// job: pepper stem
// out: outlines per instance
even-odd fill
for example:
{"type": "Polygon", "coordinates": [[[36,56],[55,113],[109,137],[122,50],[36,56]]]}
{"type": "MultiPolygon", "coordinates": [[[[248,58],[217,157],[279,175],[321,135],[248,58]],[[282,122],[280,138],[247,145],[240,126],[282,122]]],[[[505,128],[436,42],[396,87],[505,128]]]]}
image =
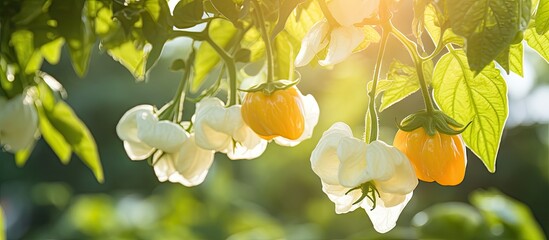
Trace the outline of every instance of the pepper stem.
{"type": "Polygon", "coordinates": [[[423,68],[423,64],[425,59],[421,57],[417,50],[417,46],[416,43],[407,38],[404,34],[394,27],[393,26],[390,30],[393,35],[399,40],[408,51],[411,57],[415,64],[418,76],[418,80],[420,85],[426,109],[428,113],[433,113],[435,109],[434,110],[434,105],[430,96],[427,84],[425,78],[423,68]]]}
{"type": "Polygon", "coordinates": [[[368,114],[370,114],[370,121],[366,121],[365,126],[365,139],[366,143],[370,143],[378,139],[378,115],[377,110],[375,104],[376,92],[381,70],[386,47],[391,27],[390,18],[390,14],[385,14],[386,11],[388,11],[387,7],[382,0],[379,7],[380,16],[382,16],[381,22],[381,26],[382,36],[380,46],[377,57],[376,64],[374,69],[373,82],[372,87],[368,94],[369,98],[369,103],[368,114]]]}
{"type": "Polygon", "coordinates": [[[270,83],[274,81],[274,61],[273,50],[270,35],[269,35],[265,25],[265,21],[263,17],[263,12],[260,3],[256,0],[253,1],[255,8],[255,12],[257,23],[259,26],[262,37],[265,44],[266,51],[267,65],[267,82],[270,83]]]}

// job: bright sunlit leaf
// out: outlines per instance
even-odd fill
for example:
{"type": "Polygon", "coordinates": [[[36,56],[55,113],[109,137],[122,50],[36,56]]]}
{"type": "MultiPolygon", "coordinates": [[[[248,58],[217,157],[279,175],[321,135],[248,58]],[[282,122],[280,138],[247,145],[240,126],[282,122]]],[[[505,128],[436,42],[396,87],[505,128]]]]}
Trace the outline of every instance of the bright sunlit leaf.
{"type": "Polygon", "coordinates": [[[535,30],[531,28],[530,28],[525,31],[524,36],[525,39],[528,45],[533,49],[542,57],[548,62],[549,62],[549,32],[544,33],[546,34],[541,35],[537,34],[535,30]]]}
{"type": "Polygon", "coordinates": [[[440,59],[435,68],[433,79],[434,97],[440,109],[460,123],[465,124],[472,122],[462,134],[466,144],[482,161],[486,167],[491,172],[495,172],[496,168],[496,159],[503,130],[508,114],[507,88],[504,80],[501,76],[499,70],[496,69],[493,63],[488,66],[476,76],[473,71],[468,68],[467,58],[462,50],[455,50],[446,54],[440,59]]]}
{"type": "MultiPolygon", "coordinates": [[[[389,71],[387,74],[387,78],[379,81],[377,86],[376,95],[382,94],[381,104],[378,111],[383,111],[394,104],[402,100],[420,89],[419,81],[416,68],[402,63],[398,60],[394,60],[389,67],[389,71]]],[[[433,65],[431,61],[425,62],[423,67],[425,79],[428,85],[431,81],[433,69],[433,65]]],[[[369,82],[368,89],[371,90],[372,84],[374,82],[369,82]]]]}
{"type": "Polygon", "coordinates": [[[540,0],[536,14],[535,21],[535,27],[538,34],[542,35],[546,33],[549,29],[549,0],[540,0]]]}
{"type": "Polygon", "coordinates": [[[6,238],[5,228],[6,224],[4,222],[4,215],[1,205],[0,208],[0,240],[5,240],[6,238]]]}
{"type": "MultiPolygon", "coordinates": [[[[200,87],[206,77],[211,71],[219,62],[220,58],[217,52],[206,42],[202,42],[196,54],[196,57],[194,63],[194,75],[193,79],[191,83],[191,91],[197,91],[200,87]]],[[[220,47],[225,48],[236,33],[237,29],[233,25],[231,22],[224,20],[220,19],[216,19],[211,21],[209,29],[209,34],[213,41],[219,45],[220,47]]]]}

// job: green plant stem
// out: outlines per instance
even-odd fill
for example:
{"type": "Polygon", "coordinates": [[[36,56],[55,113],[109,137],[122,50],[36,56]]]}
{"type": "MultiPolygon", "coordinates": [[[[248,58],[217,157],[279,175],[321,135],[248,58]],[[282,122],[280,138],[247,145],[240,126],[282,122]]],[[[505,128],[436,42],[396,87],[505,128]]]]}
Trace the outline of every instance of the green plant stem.
{"type": "Polygon", "coordinates": [[[177,89],[176,95],[173,100],[174,107],[175,107],[174,111],[172,115],[172,119],[177,123],[181,122],[182,118],[182,114],[185,97],[186,91],[188,85],[188,81],[190,74],[191,69],[190,64],[186,64],[185,69],[185,71],[177,89]]]}
{"type": "Polygon", "coordinates": [[[336,27],[340,26],[340,25],[331,13],[327,5],[326,0],[318,0],[319,5],[323,14],[326,18],[328,22],[332,27],[336,27]]]}
{"type": "Polygon", "coordinates": [[[382,36],[380,46],[377,57],[376,64],[374,69],[373,82],[372,87],[368,94],[369,96],[369,112],[372,123],[370,127],[366,122],[366,131],[368,131],[368,126],[370,129],[370,133],[369,138],[364,140],[368,143],[372,143],[370,142],[377,140],[378,136],[378,117],[377,111],[375,105],[375,100],[377,87],[381,70],[383,58],[385,51],[388,38],[390,32],[382,28],[382,36]]]}
{"type": "Polygon", "coordinates": [[[390,32],[405,46],[413,60],[415,64],[419,82],[425,105],[427,112],[431,113],[434,112],[434,105],[431,98],[429,93],[427,84],[425,80],[423,68],[423,64],[425,59],[420,56],[417,51],[417,46],[414,42],[410,40],[396,28],[392,27],[390,32]]]}
{"type": "Polygon", "coordinates": [[[260,3],[256,0],[253,0],[257,22],[259,26],[262,37],[265,44],[266,51],[267,57],[266,55],[267,61],[267,82],[271,84],[274,80],[274,61],[273,50],[270,37],[265,26],[265,22],[263,16],[263,14],[260,3]]]}
{"type": "MultiPolygon", "coordinates": [[[[176,38],[179,37],[187,37],[198,41],[202,41],[207,39],[208,38],[206,33],[204,32],[194,32],[177,30],[171,32],[170,39],[176,38]]],[[[206,31],[208,30],[203,30],[206,31]]]]}
{"type": "Polygon", "coordinates": [[[228,102],[228,106],[236,105],[237,103],[237,86],[236,71],[236,67],[234,59],[221,47],[214,42],[210,37],[206,37],[205,41],[212,46],[212,47],[224,61],[227,67],[227,71],[229,76],[229,89],[230,93],[228,102]]]}

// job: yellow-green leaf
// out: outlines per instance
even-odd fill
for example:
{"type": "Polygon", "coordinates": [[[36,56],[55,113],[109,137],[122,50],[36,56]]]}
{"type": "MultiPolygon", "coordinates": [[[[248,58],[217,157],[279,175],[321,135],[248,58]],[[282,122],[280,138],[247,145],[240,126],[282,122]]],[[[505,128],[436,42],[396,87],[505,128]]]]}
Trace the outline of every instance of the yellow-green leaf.
{"type": "Polygon", "coordinates": [[[75,153],[93,172],[98,182],[103,182],[103,172],[102,167],[94,138],[86,126],[76,115],[70,107],[64,101],[58,101],[54,108],[45,112],[47,117],[51,124],[64,138],[67,143],[70,144],[71,148],[75,153]]]}
{"type": "Polygon", "coordinates": [[[528,45],[533,49],[542,57],[549,63],[549,32],[544,33],[546,34],[541,35],[537,34],[534,29],[530,28],[524,32],[524,37],[528,45]]]}
{"type": "Polygon", "coordinates": [[[511,71],[522,77],[523,77],[524,73],[523,72],[523,62],[524,52],[523,45],[524,44],[520,43],[519,44],[511,45],[509,55],[510,71],[511,71]]]}
{"type": "Polygon", "coordinates": [[[365,26],[361,29],[365,36],[363,40],[353,51],[355,53],[363,50],[367,48],[371,43],[378,43],[381,37],[377,31],[372,27],[368,26],[365,26]]]}
{"type": "Polygon", "coordinates": [[[540,0],[536,14],[535,20],[535,24],[536,30],[538,34],[546,34],[549,29],[549,0],[540,0]]]}
{"type": "Polygon", "coordinates": [[[58,38],[54,40],[48,43],[47,43],[40,47],[40,52],[45,59],[51,64],[54,65],[58,63],[60,58],[61,52],[61,47],[62,47],[64,43],[64,39],[62,38],[58,38]]]}
{"type": "Polygon", "coordinates": [[[28,146],[24,149],[18,151],[15,155],[15,161],[17,166],[20,167],[24,166],[31,154],[34,148],[36,141],[35,141],[30,145],[28,146]]]}
{"type": "Polygon", "coordinates": [[[276,57],[275,63],[276,65],[276,78],[281,79],[294,80],[295,76],[294,71],[294,60],[297,54],[298,49],[300,43],[286,33],[284,30],[283,32],[279,33],[275,39],[276,57]]]}
{"type": "MultiPolygon", "coordinates": [[[[402,63],[395,59],[391,64],[386,80],[379,80],[377,88],[376,95],[382,94],[381,103],[379,111],[382,111],[405,98],[420,89],[420,87],[416,68],[402,63]]],[[[430,83],[433,70],[433,63],[430,61],[424,63],[424,73],[425,79],[428,84],[430,83]]],[[[369,82],[368,89],[370,90],[372,86],[372,82],[369,82]]]]}
{"type": "Polygon", "coordinates": [[[435,68],[432,85],[434,89],[434,96],[437,103],[441,110],[459,122],[463,124],[471,123],[462,135],[467,146],[479,157],[490,172],[495,172],[496,159],[503,130],[508,114],[507,87],[505,82],[496,68],[493,62],[475,76],[474,72],[469,69],[466,54],[461,50],[455,50],[446,54],[440,59],[435,68]]]}
{"type": "Polygon", "coordinates": [[[147,58],[148,52],[144,49],[137,49],[131,41],[126,41],[128,42],[123,43],[116,47],[112,48],[108,50],[109,55],[115,60],[119,62],[131,72],[134,77],[138,80],[144,80],[145,76],[145,62],[147,58]]]}
{"type": "MultiPolygon", "coordinates": [[[[199,89],[201,85],[213,68],[219,63],[220,59],[218,53],[205,41],[201,43],[201,44],[196,54],[196,58],[194,62],[194,75],[193,79],[191,83],[191,89],[194,93],[199,89]]],[[[226,20],[220,19],[216,19],[211,21],[209,28],[209,35],[215,43],[217,43],[220,47],[225,48],[234,36],[236,34],[237,30],[232,23],[226,20]]]]}
{"type": "MultiPolygon", "coordinates": [[[[430,3],[425,10],[424,17],[424,26],[432,40],[436,45],[440,39],[441,30],[440,26],[443,25],[439,17],[435,8],[430,3]]],[[[456,34],[450,29],[445,29],[442,41],[444,42],[441,44],[454,43],[460,46],[464,46],[464,39],[456,34]]]]}
{"type": "Polygon", "coordinates": [[[33,39],[34,35],[31,31],[25,30],[20,30],[13,33],[11,37],[11,43],[14,47],[19,63],[24,70],[24,73],[31,74],[40,69],[42,62],[42,57],[39,51],[35,50],[34,45],[33,39]]]}
{"type": "Polygon", "coordinates": [[[48,117],[45,113],[46,109],[52,110],[56,105],[55,101],[56,101],[51,90],[43,81],[38,86],[40,97],[42,104],[40,107],[37,107],[39,118],[39,128],[42,136],[63,164],[69,164],[72,152],[70,144],[66,141],[63,135],[52,125],[48,119],[48,117]]]}
{"type": "Polygon", "coordinates": [[[4,215],[1,205],[0,208],[0,240],[5,240],[6,238],[5,228],[6,224],[4,222],[3,217],[4,219],[4,215]]]}

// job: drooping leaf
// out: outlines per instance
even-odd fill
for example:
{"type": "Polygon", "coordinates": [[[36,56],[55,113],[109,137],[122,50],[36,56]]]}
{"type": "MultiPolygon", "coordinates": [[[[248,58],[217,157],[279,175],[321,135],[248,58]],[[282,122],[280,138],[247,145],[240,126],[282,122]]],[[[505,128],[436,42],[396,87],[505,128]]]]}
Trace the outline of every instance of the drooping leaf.
{"type": "Polygon", "coordinates": [[[176,5],[173,11],[173,16],[174,26],[178,28],[187,28],[192,27],[202,22],[201,20],[203,15],[203,0],[182,0],[176,5]]]}
{"type": "Polygon", "coordinates": [[[87,72],[91,54],[91,50],[95,42],[94,29],[91,28],[92,24],[88,20],[83,13],[84,5],[85,1],[75,0],[52,0],[52,2],[49,11],[50,16],[57,22],[57,28],[59,32],[65,39],[68,45],[73,67],[76,73],[82,78],[87,72]]]}
{"type": "Polygon", "coordinates": [[[511,45],[509,56],[510,67],[510,71],[511,71],[522,77],[524,77],[523,68],[523,64],[524,52],[523,45],[524,44],[521,43],[517,44],[511,45]]]}
{"type": "Polygon", "coordinates": [[[518,44],[514,44],[509,46],[508,48],[501,52],[495,60],[508,74],[512,71],[522,77],[523,75],[523,47],[522,42],[518,44]]]}
{"type": "Polygon", "coordinates": [[[144,38],[150,43],[152,47],[146,61],[145,70],[147,73],[156,63],[161,54],[164,44],[168,40],[173,27],[171,17],[167,3],[165,0],[147,0],[145,3],[146,14],[144,11],[141,15],[142,17],[144,38]]]}
{"type": "Polygon", "coordinates": [[[460,123],[464,124],[471,123],[462,135],[467,146],[479,157],[490,172],[495,172],[496,159],[503,130],[508,114],[507,88],[504,80],[493,63],[490,64],[476,75],[468,67],[467,57],[462,50],[455,50],[446,54],[440,59],[435,68],[432,85],[434,89],[434,97],[441,110],[460,123]]]}
{"type": "MultiPolygon", "coordinates": [[[[202,42],[196,54],[196,58],[193,67],[194,71],[194,75],[193,79],[191,83],[191,91],[197,91],[206,77],[211,71],[219,62],[220,58],[217,52],[206,42],[202,42]]],[[[231,22],[221,19],[211,20],[208,31],[210,36],[214,42],[218,44],[220,47],[225,48],[234,36],[236,34],[237,30],[231,22]]]]}
{"type": "Polygon", "coordinates": [[[211,3],[216,10],[223,16],[234,24],[238,21],[239,15],[239,10],[238,4],[231,0],[210,0],[211,3]]]}
{"type": "Polygon", "coordinates": [[[538,34],[541,35],[545,34],[549,29],[549,0],[540,0],[538,6],[536,13],[535,22],[535,27],[538,34]]]}
{"type": "Polygon", "coordinates": [[[278,15],[277,22],[271,34],[271,38],[274,38],[278,33],[284,29],[287,20],[290,15],[298,5],[306,1],[307,0],[280,0],[280,4],[278,10],[278,15]]]}
{"type": "Polygon", "coordinates": [[[510,46],[509,46],[503,50],[495,59],[495,60],[505,71],[508,75],[510,72],[510,63],[509,59],[510,51],[510,46]]]}
{"type": "Polygon", "coordinates": [[[6,224],[4,222],[4,213],[2,208],[0,205],[0,240],[5,240],[6,238],[5,228],[6,224]]]}
{"type": "Polygon", "coordinates": [[[464,45],[464,41],[463,37],[457,35],[453,32],[451,28],[448,28],[448,23],[444,22],[445,20],[444,16],[439,16],[437,11],[432,4],[426,7],[424,14],[424,26],[435,45],[439,42],[440,38],[441,30],[444,30],[444,36],[443,34],[442,44],[445,45],[449,43],[458,44],[456,45],[462,46],[464,45]]]}
{"type": "Polygon", "coordinates": [[[57,64],[59,61],[61,53],[61,49],[64,43],[64,39],[62,38],[58,38],[46,44],[45,44],[41,47],[40,48],[40,52],[43,57],[51,64],[57,64]]]}
{"type": "Polygon", "coordinates": [[[103,182],[104,179],[102,167],[94,138],[86,126],[76,115],[70,107],[64,101],[58,101],[54,107],[50,110],[45,109],[45,113],[52,126],[62,135],[66,142],[70,145],[72,150],[92,171],[98,182],[103,182]]]}
{"type": "Polygon", "coordinates": [[[15,53],[16,53],[19,64],[23,69],[24,73],[31,74],[37,71],[41,66],[43,59],[39,51],[35,50],[33,40],[33,33],[27,30],[20,30],[13,33],[11,37],[11,43],[14,47],[15,53]]]}
{"type": "Polygon", "coordinates": [[[48,144],[63,164],[68,164],[70,161],[72,152],[71,145],[67,142],[62,134],[51,124],[45,111],[52,111],[56,104],[55,96],[54,96],[52,91],[43,81],[38,85],[38,89],[42,106],[37,108],[39,117],[39,128],[43,138],[48,144]]]}
{"type": "Polygon", "coordinates": [[[145,72],[145,61],[147,57],[149,52],[144,49],[137,49],[135,45],[129,41],[117,46],[119,47],[112,48],[107,51],[111,57],[115,60],[119,62],[131,72],[134,77],[138,80],[144,80],[145,72]]]}
{"type": "Polygon", "coordinates": [[[292,37],[300,41],[314,24],[323,18],[322,12],[316,1],[311,1],[308,5],[302,4],[298,6],[299,14],[296,14],[296,16],[290,16],[287,21],[284,30],[292,37]]]}
{"type": "Polygon", "coordinates": [[[549,63],[549,32],[544,33],[546,34],[541,35],[537,34],[535,30],[530,28],[525,31],[524,36],[525,39],[528,45],[533,49],[542,57],[549,63]]]}
{"type": "Polygon", "coordinates": [[[371,43],[378,43],[381,37],[379,34],[373,27],[369,26],[365,26],[361,28],[361,29],[364,34],[364,38],[360,44],[352,51],[356,53],[363,50],[367,48],[371,43]]]}
{"type": "Polygon", "coordinates": [[[19,10],[17,14],[11,19],[15,24],[20,25],[24,25],[28,24],[41,14],[44,13],[47,7],[47,0],[36,0],[30,1],[26,0],[28,1],[21,1],[21,5],[19,10]]]}
{"type": "Polygon", "coordinates": [[[449,17],[451,26],[455,33],[467,38],[466,50],[469,65],[472,70],[479,73],[484,67],[488,65],[503,51],[511,44],[518,33],[526,28],[530,19],[530,8],[531,4],[529,0],[504,0],[500,1],[480,0],[448,0],[445,7],[449,17]]]}
{"type": "Polygon", "coordinates": [[[19,150],[15,155],[15,162],[18,167],[23,167],[26,163],[33,151],[36,141],[35,141],[30,145],[28,146],[24,149],[19,150]]]}

